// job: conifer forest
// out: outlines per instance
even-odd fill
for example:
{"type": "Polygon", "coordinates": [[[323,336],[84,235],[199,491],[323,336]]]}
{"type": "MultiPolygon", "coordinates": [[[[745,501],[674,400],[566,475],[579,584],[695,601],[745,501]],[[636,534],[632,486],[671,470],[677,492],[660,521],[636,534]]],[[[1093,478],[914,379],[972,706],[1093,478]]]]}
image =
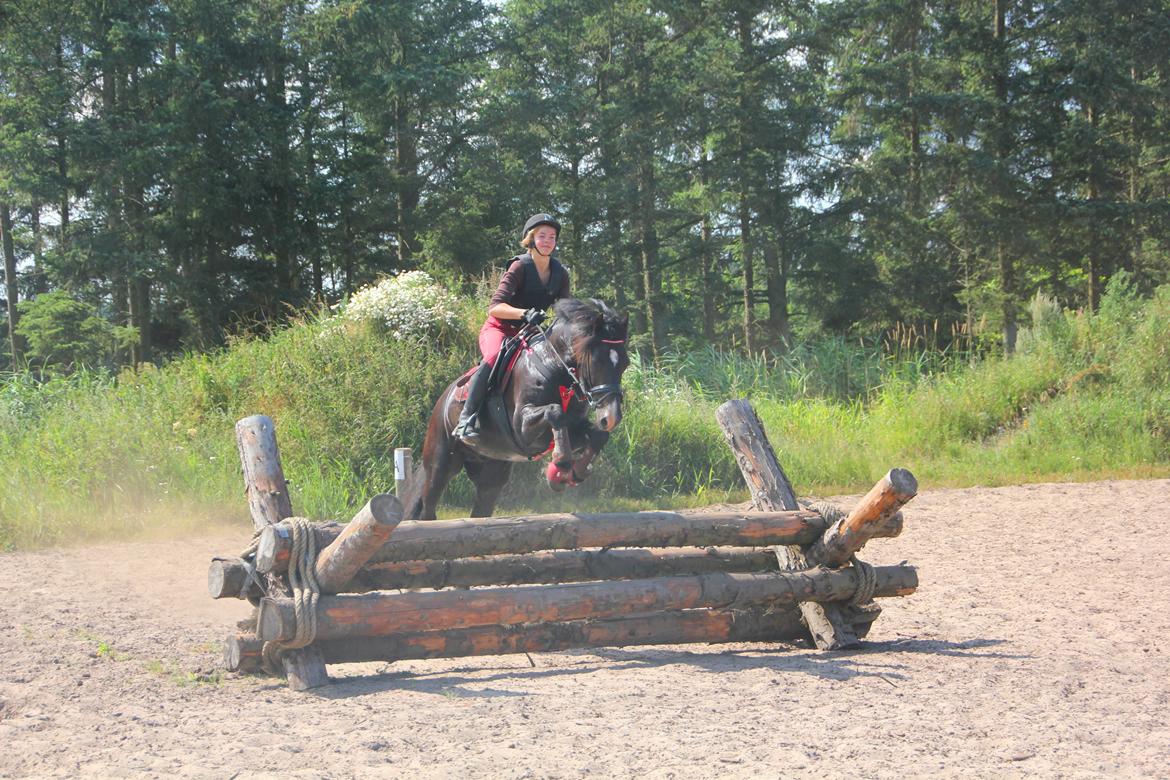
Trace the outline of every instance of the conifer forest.
{"type": "Polygon", "coordinates": [[[866,339],[898,327],[930,327],[942,342],[965,337],[1009,354],[1038,292],[1074,309],[1095,310],[1110,279],[1122,275],[1142,294],[1170,280],[1170,3],[1165,0],[506,0],[73,0],[1,0],[0,5],[0,212],[7,326],[0,367],[30,366],[47,349],[103,338],[111,365],[159,362],[182,351],[213,348],[241,329],[281,322],[314,306],[331,305],[382,276],[421,269],[457,292],[482,294],[518,247],[519,228],[532,212],[553,212],[564,224],[558,251],[579,294],[599,297],[630,313],[636,349],[650,355],[711,345],[753,353],[824,335],[866,339]]]}

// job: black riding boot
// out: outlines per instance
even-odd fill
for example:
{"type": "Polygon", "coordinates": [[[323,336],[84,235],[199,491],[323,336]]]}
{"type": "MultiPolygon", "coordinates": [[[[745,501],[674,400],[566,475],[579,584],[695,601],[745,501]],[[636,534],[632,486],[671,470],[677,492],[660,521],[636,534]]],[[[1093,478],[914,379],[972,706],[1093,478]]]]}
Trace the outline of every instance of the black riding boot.
{"type": "Polygon", "coordinates": [[[468,393],[458,421],[452,432],[454,438],[465,441],[473,439],[478,436],[478,417],[484,398],[491,369],[491,365],[483,360],[469,382],[468,393]]]}

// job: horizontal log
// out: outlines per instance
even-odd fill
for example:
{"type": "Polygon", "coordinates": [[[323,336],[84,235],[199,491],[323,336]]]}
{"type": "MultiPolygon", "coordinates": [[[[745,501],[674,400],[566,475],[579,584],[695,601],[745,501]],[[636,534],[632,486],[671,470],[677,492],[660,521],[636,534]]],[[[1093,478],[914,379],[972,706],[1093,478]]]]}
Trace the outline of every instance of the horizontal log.
{"type": "Polygon", "coordinates": [[[798,611],[790,607],[781,609],[709,610],[703,609],[648,614],[625,618],[504,626],[494,626],[379,637],[361,637],[316,642],[326,663],[392,661],[558,651],[581,648],[616,647],[644,645],[792,641],[806,636],[798,611]]]}
{"type": "Polygon", "coordinates": [[[917,481],[911,473],[904,469],[897,468],[891,470],[863,497],[846,518],[833,524],[807,553],[808,563],[836,567],[842,566],[871,539],[881,533],[887,533],[892,520],[902,507],[916,495],[918,488],[917,481]]]}
{"type": "Polygon", "coordinates": [[[253,581],[249,578],[245,562],[239,558],[214,558],[209,566],[208,575],[208,589],[212,598],[247,598],[251,595],[260,595],[259,589],[253,581]]]}
{"type": "MultiPolygon", "coordinates": [[[[660,511],[598,514],[562,514],[439,521],[403,521],[390,539],[370,561],[374,562],[446,559],[552,550],[620,547],[763,546],[779,544],[810,544],[821,536],[827,526],[820,514],[807,510],[774,512],[707,512],[688,514],[660,511]]],[[[265,529],[260,538],[255,559],[257,570],[264,572],[286,571],[292,538],[287,526],[278,524],[265,529]]],[[[339,532],[339,525],[317,526],[319,548],[329,545],[339,532]]]]}
{"type": "MultiPolygon", "coordinates": [[[[335,639],[486,626],[612,618],[642,613],[686,609],[793,605],[803,601],[840,601],[850,598],[857,589],[857,578],[851,569],[817,569],[800,572],[750,573],[720,573],[623,581],[411,593],[322,596],[317,603],[317,639],[335,639]]],[[[296,617],[292,598],[263,598],[260,603],[257,636],[266,640],[285,640],[296,636],[296,617]]],[[[876,596],[897,596],[911,594],[917,587],[917,570],[908,566],[876,566],[876,596]]]]}
{"type": "Polygon", "coordinates": [[[225,643],[224,654],[225,667],[227,671],[252,672],[259,670],[262,665],[262,650],[264,642],[251,633],[230,634],[225,643]]]}
{"type": "MultiPolygon", "coordinates": [[[[372,563],[358,571],[341,592],[426,588],[471,587],[494,585],[545,584],[697,574],[718,571],[741,572],[777,570],[778,566],[771,548],[710,547],[706,548],[619,548],[608,550],[574,550],[442,560],[372,563]]],[[[238,559],[214,559],[209,574],[209,590],[213,598],[259,598],[262,594],[254,583],[242,596],[239,584],[246,575],[243,562],[238,559]]]]}
{"type": "Polygon", "coordinates": [[[743,572],[777,570],[775,555],[767,548],[711,548],[619,548],[607,550],[559,550],[517,555],[505,555],[438,561],[385,562],[370,564],[355,576],[349,591],[487,586],[492,585],[547,584],[608,580],[622,580],[719,572],[743,572]]]}

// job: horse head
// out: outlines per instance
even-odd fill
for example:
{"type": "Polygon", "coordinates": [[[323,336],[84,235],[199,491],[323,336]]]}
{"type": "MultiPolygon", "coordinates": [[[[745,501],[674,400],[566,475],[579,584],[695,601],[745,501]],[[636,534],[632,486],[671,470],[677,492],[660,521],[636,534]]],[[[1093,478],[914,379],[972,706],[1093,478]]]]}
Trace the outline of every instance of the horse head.
{"type": "Polygon", "coordinates": [[[556,319],[550,331],[550,343],[560,352],[568,367],[572,370],[586,393],[589,404],[595,411],[597,426],[608,433],[620,423],[622,398],[621,376],[629,364],[627,347],[628,317],[617,312],[598,299],[561,299],[554,307],[556,319]]]}

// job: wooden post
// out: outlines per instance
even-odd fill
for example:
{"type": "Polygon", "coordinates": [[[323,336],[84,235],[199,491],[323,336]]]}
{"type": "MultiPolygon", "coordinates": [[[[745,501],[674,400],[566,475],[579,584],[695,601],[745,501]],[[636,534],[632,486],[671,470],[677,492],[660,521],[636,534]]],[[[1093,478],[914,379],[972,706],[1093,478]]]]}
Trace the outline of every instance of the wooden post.
{"type": "MultiPolygon", "coordinates": [[[[274,524],[292,515],[293,511],[281,463],[273,421],[268,416],[258,415],[237,421],[236,434],[246,491],[254,529],[270,530],[274,524]]],[[[309,647],[290,651],[284,654],[282,661],[290,686],[299,690],[326,684],[328,677],[320,652],[309,647]]]]}
{"type": "Polygon", "coordinates": [[[325,640],[317,643],[327,663],[411,660],[519,653],[552,652],[570,649],[646,645],[795,640],[806,635],[796,608],[756,608],[729,610],[690,610],[646,614],[625,618],[456,629],[379,637],[357,637],[340,640],[325,640]]]}
{"type": "MultiPolygon", "coordinates": [[[[752,502],[757,510],[790,510],[798,507],[795,493],[777,458],[758,417],[747,400],[730,400],[717,409],[716,416],[752,495],[752,502]]],[[[839,606],[805,602],[799,607],[816,647],[824,651],[856,646],[860,640],[839,606]]],[[[807,568],[807,562],[800,547],[790,544],[776,547],[775,551],[782,569],[796,571],[807,568]]]]}
{"type": "Polygon", "coordinates": [[[256,415],[236,422],[236,436],[248,502],[255,531],[292,516],[292,506],[280,460],[273,421],[268,416],[256,415]]]}
{"type": "MultiPolygon", "coordinates": [[[[820,537],[828,523],[814,511],[800,509],[793,511],[736,513],[730,512],[679,513],[662,511],[595,514],[554,514],[523,517],[504,517],[433,521],[402,521],[386,544],[372,557],[372,562],[426,560],[523,553],[539,550],[630,547],[731,546],[762,546],[774,544],[810,544],[820,537]]],[[[277,572],[286,570],[291,546],[289,528],[279,525],[266,528],[259,540],[255,561],[258,571],[277,572]]],[[[317,526],[318,546],[329,545],[340,531],[339,526],[317,526]]]]}
{"type": "Polygon", "coordinates": [[[866,494],[848,516],[831,526],[808,552],[809,560],[817,564],[833,567],[843,566],[876,532],[887,531],[892,518],[900,514],[899,509],[916,495],[918,487],[916,480],[910,472],[904,469],[892,469],[866,494]]]}
{"type": "Polygon", "coordinates": [[[336,593],[343,590],[357,572],[384,544],[402,519],[403,507],[396,497],[388,494],[380,494],[373,497],[357,514],[331,544],[319,553],[314,570],[321,593],[336,593]]]}
{"type": "MultiPolygon", "coordinates": [[[[323,596],[318,600],[316,636],[323,640],[487,626],[613,618],[660,611],[706,608],[716,609],[768,605],[777,606],[794,605],[805,600],[836,601],[850,598],[857,590],[857,578],[852,570],[819,568],[801,572],[745,573],[717,573],[689,576],[549,586],[528,586],[393,594],[378,592],[370,594],[323,596]]],[[[291,598],[263,598],[260,605],[257,635],[266,640],[285,640],[296,636],[295,604],[291,598]]],[[[917,588],[917,572],[912,566],[875,566],[875,596],[907,596],[917,588]]]]}
{"type": "Polygon", "coordinates": [[[412,452],[410,448],[395,448],[394,453],[396,495],[400,501],[404,501],[410,489],[410,481],[413,473],[412,452]]]}

